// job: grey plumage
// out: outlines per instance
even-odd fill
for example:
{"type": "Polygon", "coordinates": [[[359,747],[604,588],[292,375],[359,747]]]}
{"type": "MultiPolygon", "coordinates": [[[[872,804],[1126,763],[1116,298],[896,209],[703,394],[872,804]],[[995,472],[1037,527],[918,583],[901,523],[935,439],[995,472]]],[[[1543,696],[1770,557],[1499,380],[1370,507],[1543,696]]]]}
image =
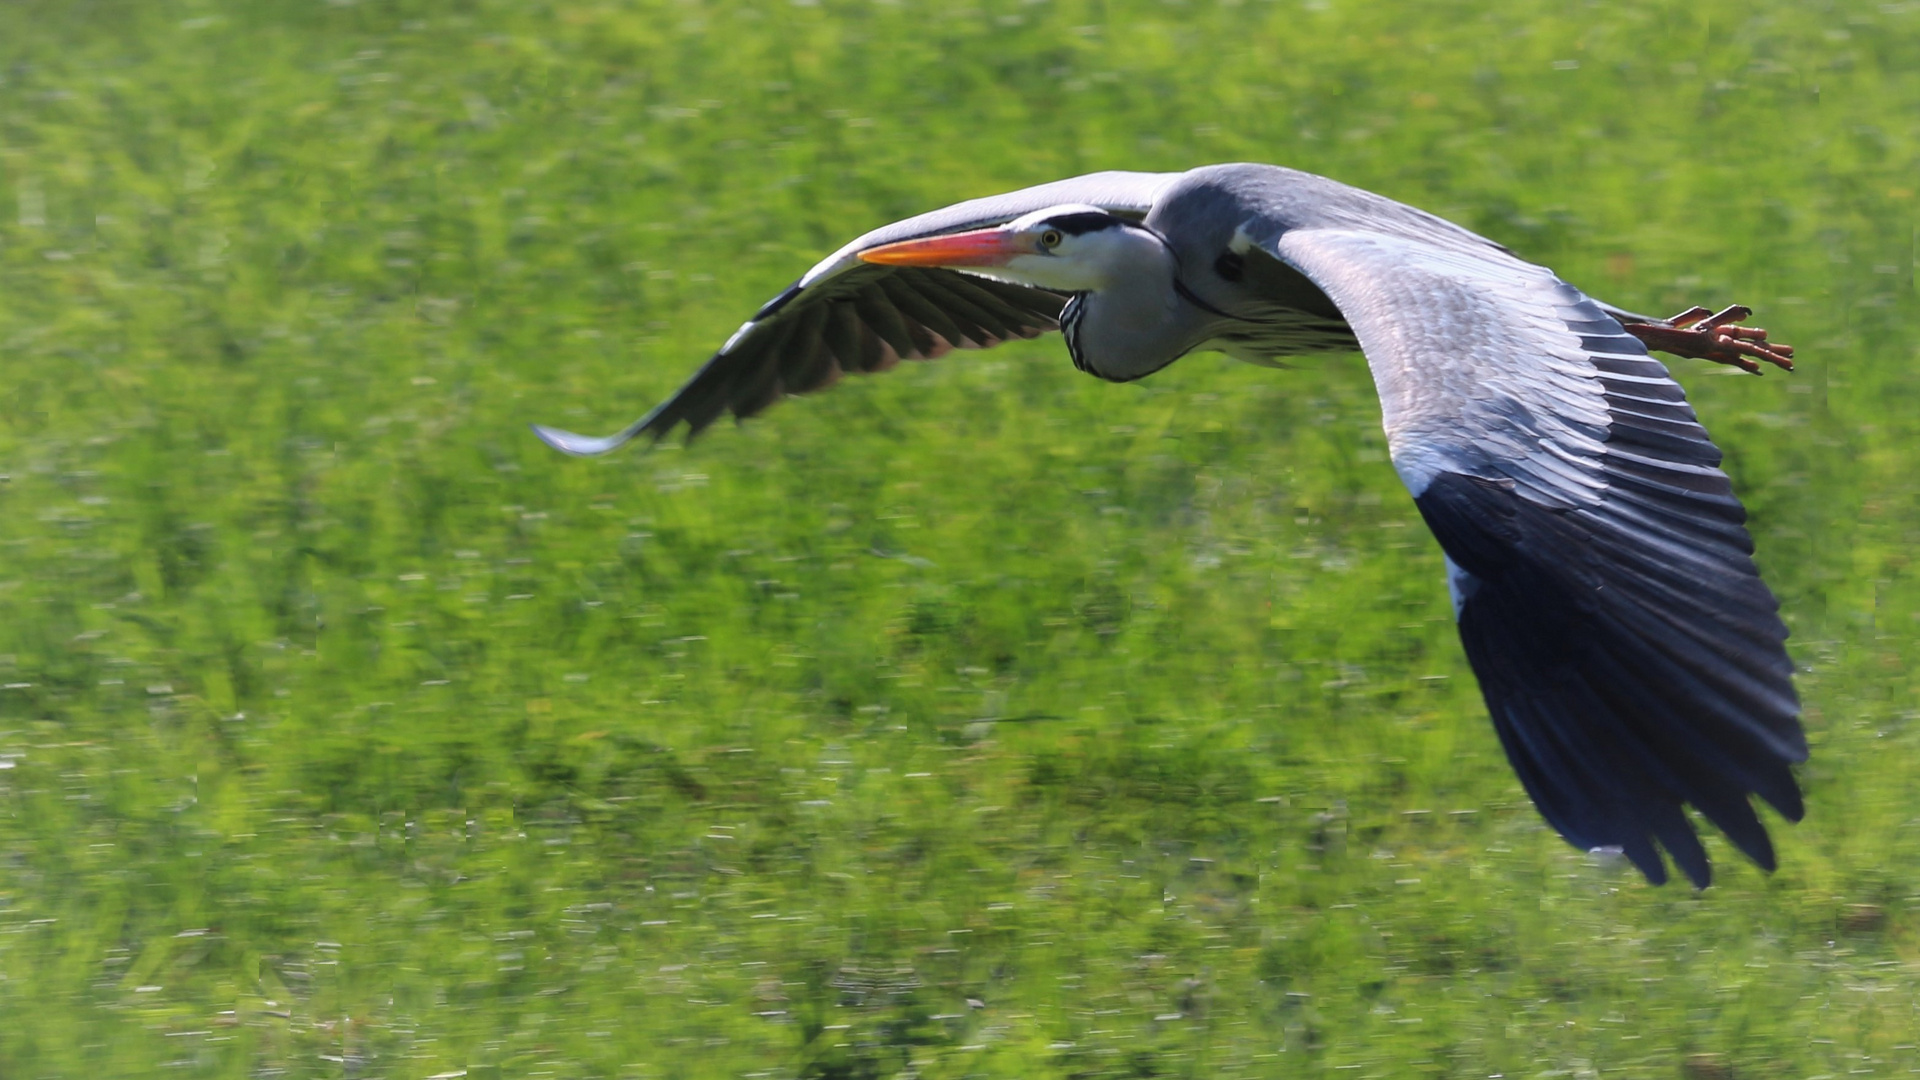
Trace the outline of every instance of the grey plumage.
{"type": "Polygon", "coordinates": [[[869,232],[827,258],[759,312],[674,396],[618,436],[597,440],[537,427],[549,444],[574,453],[601,453],[641,433],[660,438],[683,423],[695,434],[725,412],[748,417],[783,395],[821,388],[843,374],[1064,329],[1075,365],[1113,381],[1139,378],[1196,349],[1218,349],[1257,362],[1305,352],[1361,348],[1378,385],[1392,461],[1445,551],[1462,637],[1506,752],[1543,815],[1575,845],[1621,849],[1652,881],[1665,880],[1661,846],[1696,885],[1707,885],[1711,869],[1682,807],[1692,804],[1764,868],[1774,866],[1773,849],[1747,798],[1756,793],[1791,820],[1803,810],[1789,766],[1807,756],[1776,602],[1755,569],[1743,511],[1685,394],[1628,326],[1652,321],[1606,306],[1493,242],[1415,208],[1314,175],[1265,165],[1222,165],[1176,174],[1100,173],[956,205],[869,232]],[[1004,259],[937,261],[967,239],[1001,242],[1004,259]]]}

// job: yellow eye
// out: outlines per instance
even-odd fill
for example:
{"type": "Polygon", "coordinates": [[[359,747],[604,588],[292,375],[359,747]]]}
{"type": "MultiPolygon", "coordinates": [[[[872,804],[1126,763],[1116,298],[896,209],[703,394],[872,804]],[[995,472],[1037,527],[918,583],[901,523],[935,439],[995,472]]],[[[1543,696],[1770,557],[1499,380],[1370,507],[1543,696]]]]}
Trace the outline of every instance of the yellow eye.
{"type": "Polygon", "coordinates": [[[1050,229],[1042,233],[1039,239],[1040,245],[1047,248],[1051,248],[1056,246],[1061,243],[1063,238],[1061,233],[1057,230],[1050,229]]]}

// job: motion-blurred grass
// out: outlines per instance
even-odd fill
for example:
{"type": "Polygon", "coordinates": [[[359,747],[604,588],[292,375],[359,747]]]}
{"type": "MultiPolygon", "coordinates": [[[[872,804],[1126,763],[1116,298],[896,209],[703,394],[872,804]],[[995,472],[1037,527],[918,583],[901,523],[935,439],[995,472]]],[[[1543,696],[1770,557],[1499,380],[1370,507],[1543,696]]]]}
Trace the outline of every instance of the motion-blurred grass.
{"type": "Polygon", "coordinates": [[[1920,417],[1915,276],[1920,4],[989,0],[985,3],[15,2],[0,6],[0,1051],[4,1077],[320,1077],[1605,1076],[1720,1078],[1906,1074],[1920,1064],[1920,777],[1915,773],[1920,417]],[[1173,169],[1234,158],[1292,164],[1390,194],[1484,231],[1617,304],[1649,311],[1742,300],[1806,361],[1790,378],[1678,366],[1750,507],[1762,566],[1785,604],[1813,745],[1807,822],[1774,828],[1783,868],[1767,878],[1714,839],[1719,884],[1701,895],[1591,862],[1544,829],[1501,757],[1453,633],[1438,553],[1386,463],[1371,386],[1357,357],[1272,372],[1196,357],[1138,386],[1109,387],[1072,372],[1056,339],[858,380],[695,443],[582,463],[538,446],[525,421],[610,430],[667,392],[757,304],[850,234],[941,203],[1097,168],[1173,169]]]}

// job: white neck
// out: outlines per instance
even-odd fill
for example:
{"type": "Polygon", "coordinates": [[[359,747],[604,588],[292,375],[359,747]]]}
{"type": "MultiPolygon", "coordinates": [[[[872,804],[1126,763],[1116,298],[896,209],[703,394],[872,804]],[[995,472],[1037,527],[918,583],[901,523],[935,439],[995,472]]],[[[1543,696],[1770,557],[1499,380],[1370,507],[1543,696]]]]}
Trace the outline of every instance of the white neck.
{"type": "Polygon", "coordinates": [[[967,268],[970,273],[1080,296],[1068,316],[1073,325],[1068,330],[1077,363],[1099,377],[1117,381],[1133,380],[1163,367],[1205,340],[1209,315],[1183,300],[1174,286],[1179,265],[1170,249],[1155,233],[1127,225],[1073,236],[1057,255],[1020,256],[1001,267],[967,268]]]}

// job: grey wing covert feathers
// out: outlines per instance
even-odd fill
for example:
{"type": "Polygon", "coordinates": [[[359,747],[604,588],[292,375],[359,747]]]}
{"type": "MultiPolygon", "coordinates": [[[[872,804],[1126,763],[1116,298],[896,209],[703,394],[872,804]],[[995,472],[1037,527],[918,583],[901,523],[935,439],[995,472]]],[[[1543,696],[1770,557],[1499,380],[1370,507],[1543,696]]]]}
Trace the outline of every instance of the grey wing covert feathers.
{"type": "Polygon", "coordinates": [[[534,432],[552,447],[578,456],[605,453],[644,433],[657,441],[684,423],[691,438],[726,413],[745,419],[785,396],[829,386],[843,374],[886,370],[902,359],[934,359],[954,349],[983,348],[1056,330],[1065,295],[938,268],[876,266],[858,261],[857,253],[883,244],[1000,224],[1032,211],[1069,202],[1087,203],[1125,216],[1142,217],[1172,175],[1107,171],[966,202],[874,229],[840,249],[760,309],[673,396],[619,434],[597,439],[534,424],[534,432]]]}
{"type": "Polygon", "coordinates": [[[1697,887],[1710,882],[1709,860],[1682,807],[1690,803],[1764,869],[1775,867],[1771,843],[1748,798],[1755,793],[1792,821],[1804,812],[1790,764],[1807,756],[1777,602],[1757,573],[1743,510],[1719,466],[1721,456],[1666,369],[1601,306],[1552,274],[1471,233],[1376,196],[1310,176],[1311,185],[1264,173],[1223,177],[1212,195],[1247,213],[1238,228],[1247,241],[1305,274],[1333,300],[1355,331],[1379,389],[1392,458],[1446,556],[1461,636],[1505,751],[1542,815],[1577,847],[1619,849],[1656,884],[1667,879],[1660,846],[1697,887]],[[1262,196],[1276,179],[1291,188],[1281,199],[1262,196]]]}

